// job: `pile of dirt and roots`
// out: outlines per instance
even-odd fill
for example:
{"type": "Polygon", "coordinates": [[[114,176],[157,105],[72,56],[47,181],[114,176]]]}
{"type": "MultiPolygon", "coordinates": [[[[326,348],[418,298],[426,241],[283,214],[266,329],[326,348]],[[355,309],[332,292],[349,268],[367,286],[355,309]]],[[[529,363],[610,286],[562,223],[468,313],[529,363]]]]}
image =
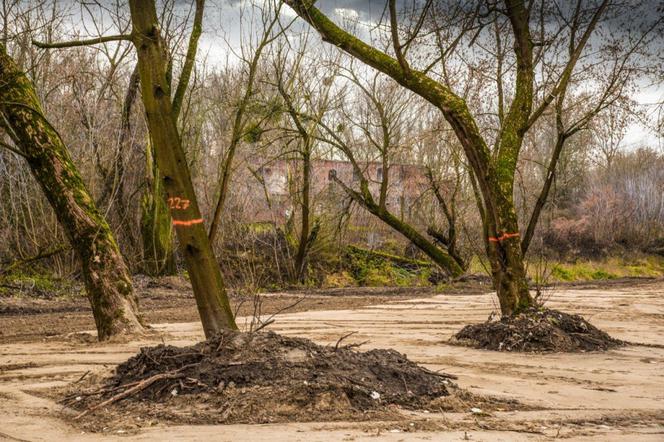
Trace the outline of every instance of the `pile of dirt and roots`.
{"type": "Polygon", "coordinates": [[[114,375],[99,382],[90,382],[87,387],[74,386],[62,402],[77,411],[76,419],[82,422],[99,415],[115,414],[117,422],[122,416],[185,423],[253,423],[353,419],[369,419],[388,415],[399,408],[437,410],[445,407],[447,397],[458,388],[452,381],[455,376],[431,371],[412,362],[404,355],[392,350],[355,351],[356,345],[318,345],[306,339],[286,337],[272,332],[248,333],[227,331],[190,347],[177,347],[166,345],[144,348],[136,355],[117,367],[114,375]]]}
{"type": "Polygon", "coordinates": [[[501,351],[544,352],[575,352],[605,350],[621,345],[621,341],[611,337],[605,332],[592,325],[582,317],[578,315],[572,315],[551,309],[533,307],[513,316],[502,317],[498,320],[489,320],[483,323],[466,326],[453,337],[455,342],[477,348],[501,351]]]}

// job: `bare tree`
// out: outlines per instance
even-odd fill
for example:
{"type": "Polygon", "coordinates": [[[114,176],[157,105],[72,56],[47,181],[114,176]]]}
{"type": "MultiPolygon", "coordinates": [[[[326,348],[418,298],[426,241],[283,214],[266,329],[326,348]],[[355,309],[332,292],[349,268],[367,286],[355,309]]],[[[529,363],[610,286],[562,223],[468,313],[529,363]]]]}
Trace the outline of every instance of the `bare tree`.
{"type": "MultiPolygon", "coordinates": [[[[416,127],[417,112],[409,110],[414,106],[412,94],[397,89],[393,83],[383,80],[376,74],[370,75],[368,79],[363,79],[350,68],[338,68],[339,76],[357,89],[358,97],[354,101],[349,95],[339,102],[337,118],[319,121],[322,133],[318,138],[341,152],[353,164],[354,173],[353,182],[345,182],[338,177],[333,177],[339,185],[355,202],[409,240],[444,270],[456,277],[464,271],[458,261],[449,254],[449,242],[441,248],[406,222],[400,214],[392,213],[400,207],[390,207],[390,195],[393,185],[402,186],[405,176],[403,162],[410,159],[406,154],[413,140],[409,134],[410,128],[416,127]],[[377,161],[380,165],[375,169],[368,166],[377,161]]],[[[438,197],[443,197],[438,187],[438,197]]]]}
{"type": "MultiPolygon", "coordinates": [[[[193,69],[198,39],[201,32],[201,18],[195,23],[180,80],[172,99],[169,77],[169,66],[165,42],[159,29],[155,2],[132,0],[130,6],[132,29],[131,33],[53,44],[38,44],[42,47],[59,48],[81,46],[109,41],[130,41],[136,48],[142,100],[146,114],[151,141],[160,174],[160,181],[166,194],[181,253],[187,265],[204,331],[208,337],[223,329],[237,329],[219,267],[208,239],[177,126],[177,116],[182,105],[182,99],[193,69]]],[[[201,17],[204,0],[197,0],[197,8],[201,17]]]]}
{"type": "MultiPolygon", "coordinates": [[[[338,26],[317,9],[312,0],[284,0],[303,19],[311,24],[328,42],[390,77],[436,106],[454,131],[463,149],[477,187],[478,203],[485,230],[485,247],[503,315],[511,315],[533,305],[525,272],[524,255],[528,242],[522,246],[520,230],[513,199],[515,171],[525,136],[553,102],[564,102],[569,85],[584,83],[600,55],[594,52],[592,61],[586,58],[583,72],[576,70],[595,31],[604,21],[609,22],[619,13],[634,13],[606,0],[590,4],[578,0],[570,11],[545,2],[510,0],[499,3],[424,2],[420,8],[411,7],[403,24],[395,0],[388,1],[387,49],[391,54],[367,43],[338,26]],[[483,73],[482,57],[464,57],[464,47],[483,48],[494,56],[496,101],[487,100],[493,109],[492,118],[483,118],[484,113],[473,112],[468,101],[453,90],[483,73]],[[419,41],[438,45],[439,55],[426,56],[416,50],[419,41]],[[470,65],[468,77],[456,75],[470,65]],[[488,141],[490,134],[495,135],[493,144],[488,141]],[[539,78],[535,72],[545,72],[539,78]]],[[[633,64],[644,59],[633,57],[638,48],[643,48],[653,30],[662,24],[662,18],[656,18],[630,34],[624,32],[607,45],[607,65],[603,66],[604,78],[598,77],[599,99],[609,100],[621,92],[624,85],[634,74],[633,64]],[[622,45],[612,44],[621,38],[626,40],[622,45]]]]}
{"type": "MultiPolygon", "coordinates": [[[[254,4],[252,8],[259,10],[261,30],[255,43],[251,40],[256,37],[250,35],[247,44],[242,45],[240,59],[246,70],[246,77],[243,82],[244,91],[236,104],[229,145],[219,166],[220,176],[216,193],[216,202],[209,231],[209,239],[213,244],[218,231],[232,176],[233,164],[236,151],[243,138],[248,135],[247,130],[257,130],[259,123],[249,124],[250,118],[254,117],[248,110],[256,90],[256,84],[262,58],[267,47],[281,35],[288,26],[280,27],[279,23],[282,3],[269,1],[263,3],[262,7],[254,4]]],[[[263,117],[270,117],[269,110],[263,117]]]]}
{"type": "Polygon", "coordinates": [[[138,311],[138,303],[132,285],[130,275],[107,223],[96,207],[58,132],[44,116],[32,83],[8,55],[4,44],[0,44],[0,126],[17,146],[14,150],[24,156],[64,228],[68,232],[69,239],[81,262],[88,297],[91,303],[99,340],[105,340],[117,334],[137,332],[143,329],[138,311]]]}
{"type": "MultiPolygon", "coordinates": [[[[299,282],[304,282],[307,266],[307,257],[317,238],[321,223],[314,221],[316,218],[313,207],[312,182],[313,177],[312,162],[318,142],[318,124],[329,107],[333,86],[332,78],[319,72],[313,64],[305,63],[304,56],[308,38],[306,34],[299,42],[296,55],[290,60],[289,53],[284,45],[280,46],[273,59],[273,67],[276,88],[283,102],[284,110],[292,124],[290,128],[285,128],[286,132],[292,132],[286,145],[287,149],[286,158],[293,158],[300,166],[300,184],[296,199],[299,203],[300,226],[294,261],[294,279],[299,282]],[[306,70],[306,79],[303,75],[306,70]],[[291,148],[291,143],[296,146],[291,148]]],[[[292,221],[296,215],[294,211],[289,215],[292,221]]]]}

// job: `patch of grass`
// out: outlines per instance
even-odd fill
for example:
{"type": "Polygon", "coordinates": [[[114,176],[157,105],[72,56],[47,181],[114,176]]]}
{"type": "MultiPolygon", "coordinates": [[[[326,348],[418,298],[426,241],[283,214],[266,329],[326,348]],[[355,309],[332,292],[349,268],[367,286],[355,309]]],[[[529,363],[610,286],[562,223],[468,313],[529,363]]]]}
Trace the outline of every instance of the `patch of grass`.
{"type": "Polygon", "coordinates": [[[0,292],[0,296],[30,296],[50,298],[66,295],[79,294],[74,289],[74,285],[72,281],[60,278],[48,272],[36,270],[25,270],[27,271],[16,270],[1,277],[0,280],[3,286],[0,292]]]}
{"type": "Polygon", "coordinates": [[[618,278],[618,276],[614,274],[601,269],[600,269],[591,273],[590,277],[594,280],[605,280],[618,278]]]}
{"type": "Polygon", "coordinates": [[[481,258],[477,255],[473,255],[470,260],[466,274],[487,274],[487,270],[491,271],[490,270],[490,266],[488,262],[485,262],[487,258],[481,258]]]}
{"type": "Polygon", "coordinates": [[[555,265],[552,270],[551,276],[556,280],[565,281],[574,281],[574,275],[572,271],[563,267],[560,265],[555,265]]]}
{"type": "Polygon", "coordinates": [[[356,281],[348,271],[343,270],[341,271],[327,274],[324,276],[323,287],[328,288],[336,288],[351,287],[356,285],[356,281]]]}
{"type": "Polygon", "coordinates": [[[345,253],[343,264],[347,272],[355,280],[358,285],[375,287],[386,286],[417,286],[430,285],[428,280],[432,270],[432,265],[425,261],[414,260],[407,258],[383,252],[373,251],[349,245],[345,253]]]}
{"type": "Polygon", "coordinates": [[[638,256],[634,257],[613,257],[598,261],[579,261],[572,263],[555,263],[551,268],[551,279],[554,281],[563,281],[567,282],[576,281],[586,281],[607,280],[625,277],[664,277],[664,258],[656,256],[638,256]]]}

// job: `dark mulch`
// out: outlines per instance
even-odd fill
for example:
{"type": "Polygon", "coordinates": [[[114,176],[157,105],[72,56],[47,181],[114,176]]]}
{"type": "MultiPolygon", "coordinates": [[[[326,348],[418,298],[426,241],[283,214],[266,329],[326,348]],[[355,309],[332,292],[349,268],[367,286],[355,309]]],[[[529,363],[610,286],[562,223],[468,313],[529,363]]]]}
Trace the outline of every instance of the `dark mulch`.
{"type": "Polygon", "coordinates": [[[595,327],[579,315],[572,315],[551,309],[541,308],[531,308],[517,315],[466,326],[454,336],[454,340],[459,343],[477,348],[502,351],[541,352],[576,352],[605,350],[622,345],[622,341],[613,338],[603,331],[595,327]]]}
{"type": "Polygon", "coordinates": [[[367,419],[367,413],[385,411],[390,405],[410,409],[424,409],[456,388],[451,375],[433,372],[416,364],[394,350],[356,351],[352,345],[320,346],[306,339],[286,337],[272,332],[243,333],[228,331],[190,347],[159,346],[144,348],[136,355],[117,367],[115,374],[82,390],[78,385],[63,402],[81,412],[124,413],[162,420],[196,423],[252,423],[352,419],[367,419]],[[95,409],[100,403],[121,397],[95,409]]]}

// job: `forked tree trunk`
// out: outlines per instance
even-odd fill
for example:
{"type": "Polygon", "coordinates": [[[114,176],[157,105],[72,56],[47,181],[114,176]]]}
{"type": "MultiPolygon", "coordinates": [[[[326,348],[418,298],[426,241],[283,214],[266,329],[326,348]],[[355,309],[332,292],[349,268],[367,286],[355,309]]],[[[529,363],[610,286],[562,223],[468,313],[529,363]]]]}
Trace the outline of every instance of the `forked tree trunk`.
{"type": "Polygon", "coordinates": [[[521,237],[511,195],[507,197],[496,192],[490,198],[494,201],[499,201],[497,218],[489,211],[485,212],[485,230],[489,232],[495,232],[495,236],[490,236],[486,242],[487,254],[491,265],[492,279],[499,301],[502,315],[507,316],[516,314],[533,305],[534,301],[530,294],[521,245],[521,237]]]}
{"type": "Polygon", "coordinates": [[[47,197],[81,262],[87,294],[91,303],[99,339],[104,340],[114,335],[126,332],[137,332],[143,329],[138,311],[138,305],[128,270],[107,223],[97,209],[59,134],[45,118],[32,83],[7,54],[4,45],[0,44],[0,125],[7,133],[26,158],[33,174],[47,197]]]}
{"type": "Polygon", "coordinates": [[[220,270],[212,250],[198,205],[185,155],[182,147],[171,100],[169,83],[166,76],[166,60],[164,43],[160,34],[154,1],[129,0],[133,27],[132,40],[137,50],[138,63],[143,101],[156,160],[178,239],[179,246],[186,263],[204,330],[207,337],[223,329],[237,329],[220,270]]]}

